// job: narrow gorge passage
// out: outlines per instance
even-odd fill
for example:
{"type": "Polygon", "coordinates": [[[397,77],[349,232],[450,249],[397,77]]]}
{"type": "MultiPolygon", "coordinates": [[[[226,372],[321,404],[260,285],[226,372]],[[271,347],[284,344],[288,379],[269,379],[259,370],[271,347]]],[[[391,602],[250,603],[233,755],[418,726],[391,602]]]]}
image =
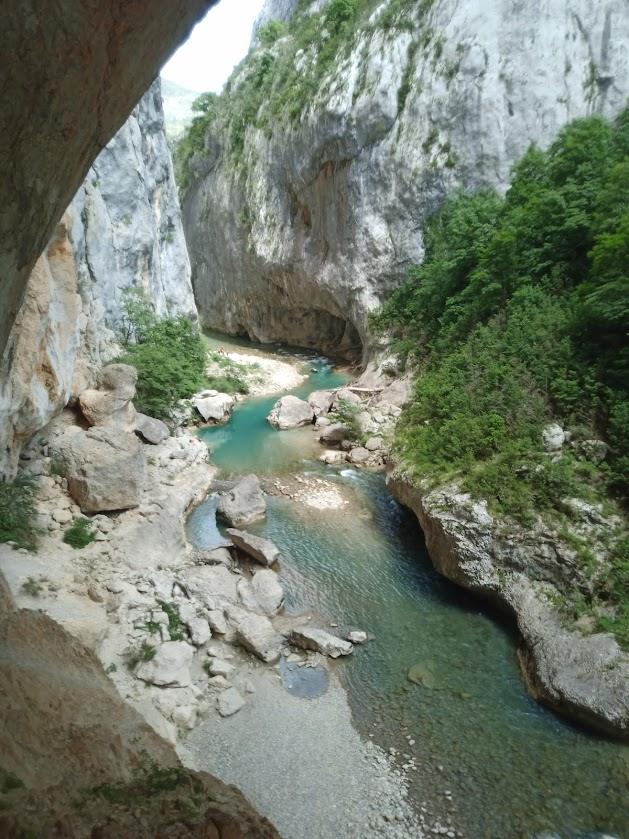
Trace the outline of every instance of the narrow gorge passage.
{"type": "MultiPolygon", "coordinates": [[[[200,430],[225,478],[255,471],[269,483],[302,481],[307,495],[321,478],[338,488],[345,506],[320,509],[275,493],[268,498],[268,519],[250,530],[273,540],[281,550],[280,576],[287,594],[286,611],[313,614],[319,625],[366,629],[375,639],[333,668],[347,692],[354,725],[363,738],[381,746],[402,767],[412,757],[417,767],[409,772],[409,794],[417,813],[444,824],[450,815],[453,827],[467,837],[530,837],[548,835],[567,837],[623,836],[629,816],[626,792],[629,767],[627,750],[565,723],[528,696],[517,664],[515,632],[478,600],[447,582],[432,569],[416,519],[390,497],[381,474],[319,464],[310,428],[276,432],[265,419],[277,396],[243,401],[227,425],[200,430]],[[410,683],[407,673],[418,666],[423,685],[410,683]]],[[[272,724],[244,748],[236,729],[247,725],[237,717],[221,732],[219,745],[200,727],[190,738],[197,754],[206,752],[207,768],[240,788],[286,837],[353,835],[339,830],[340,820],[322,823],[318,834],[300,818],[289,817],[295,800],[301,801],[303,817],[327,801],[321,775],[309,774],[306,789],[299,788],[304,778],[288,764],[309,758],[276,750],[272,724]],[[264,785],[251,770],[252,760],[264,758],[264,785]]],[[[197,546],[211,549],[223,541],[215,521],[215,497],[210,496],[188,519],[188,536],[197,546]]],[[[315,389],[338,386],[346,379],[320,358],[304,359],[310,378],[294,392],[303,397],[315,389]]],[[[297,719],[308,720],[323,699],[291,699],[297,719]]],[[[336,729],[321,729],[321,752],[327,754],[327,741],[336,729]]]]}

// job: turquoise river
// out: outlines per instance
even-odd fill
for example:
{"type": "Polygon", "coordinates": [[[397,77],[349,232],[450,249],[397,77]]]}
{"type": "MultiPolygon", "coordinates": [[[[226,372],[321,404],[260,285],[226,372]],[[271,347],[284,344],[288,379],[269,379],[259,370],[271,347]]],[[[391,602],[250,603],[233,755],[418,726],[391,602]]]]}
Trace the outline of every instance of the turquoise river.
{"type": "MultiPolygon", "coordinates": [[[[448,583],[432,569],[416,519],[389,497],[382,474],[325,466],[316,460],[311,429],[277,432],[265,420],[278,395],[241,402],[227,426],[205,428],[200,432],[224,478],[253,471],[261,476],[320,475],[340,484],[352,501],[349,509],[315,510],[278,495],[269,495],[267,519],[251,529],[275,541],[282,553],[280,572],[287,593],[286,610],[317,612],[321,619],[368,630],[376,639],[337,667],[349,696],[356,728],[384,748],[413,753],[419,767],[413,798],[430,806],[434,812],[451,812],[455,826],[474,839],[629,836],[629,748],[598,738],[558,718],[528,697],[517,665],[517,638],[512,627],[483,603],[448,583]],[[408,682],[407,672],[412,665],[420,665],[425,676],[422,687],[408,682]],[[443,795],[445,789],[452,792],[452,805],[443,795]]],[[[337,387],[347,378],[319,356],[301,354],[309,379],[293,393],[303,397],[314,389],[337,387]]],[[[188,525],[190,538],[201,547],[213,547],[221,541],[214,517],[215,500],[211,497],[191,514],[188,525]]]]}

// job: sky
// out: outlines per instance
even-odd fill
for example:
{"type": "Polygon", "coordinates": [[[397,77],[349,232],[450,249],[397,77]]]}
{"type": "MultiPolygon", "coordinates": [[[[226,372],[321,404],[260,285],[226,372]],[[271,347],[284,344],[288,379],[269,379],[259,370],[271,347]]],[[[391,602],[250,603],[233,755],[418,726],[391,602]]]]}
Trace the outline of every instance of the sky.
{"type": "Polygon", "coordinates": [[[211,91],[220,92],[232,69],[244,56],[248,50],[253,22],[262,8],[263,0],[223,0],[218,5],[212,8],[196,26],[187,42],[183,44],[162,69],[161,76],[191,90],[201,92],[211,91]]]}

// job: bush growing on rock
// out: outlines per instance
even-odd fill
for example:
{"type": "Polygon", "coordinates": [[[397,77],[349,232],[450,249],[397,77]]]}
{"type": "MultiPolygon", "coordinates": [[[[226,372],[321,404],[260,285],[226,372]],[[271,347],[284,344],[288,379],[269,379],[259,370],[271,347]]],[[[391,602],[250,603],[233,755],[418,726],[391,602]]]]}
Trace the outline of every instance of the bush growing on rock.
{"type": "Polygon", "coordinates": [[[76,549],[81,549],[94,541],[95,537],[90,521],[84,518],[76,518],[73,522],[65,531],[63,537],[63,542],[70,545],[76,549]]]}
{"type": "MultiPolygon", "coordinates": [[[[373,321],[375,326],[391,330],[398,350],[411,354],[418,370],[413,401],[397,426],[397,456],[423,478],[439,484],[452,478],[475,496],[486,498],[493,510],[530,523],[541,513],[561,522],[563,498],[575,496],[589,501],[625,500],[629,491],[629,209],[629,110],[612,124],[599,117],[578,120],[563,130],[547,152],[532,147],[513,169],[511,187],[504,198],[488,191],[451,196],[426,231],[426,260],[412,271],[373,321]],[[560,444],[557,451],[544,451],[543,432],[550,422],[579,430],[579,436],[597,443],[603,457],[595,464],[581,445],[560,444]]],[[[614,614],[603,622],[629,645],[626,627],[629,604],[626,552],[611,549],[604,579],[599,571],[588,592],[578,592],[595,611],[606,604],[614,614]]]]}
{"type": "Polygon", "coordinates": [[[36,549],[39,530],[36,524],[36,498],[37,486],[35,477],[27,475],[20,475],[12,482],[0,482],[0,542],[12,542],[18,547],[32,550],[36,549]]]}
{"type": "Polygon", "coordinates": [[[134,366],[138,372],[137,392],[135,403],[140,412],[162,419],[167,419],[176,402],[210,385],[206,374],[207,352],[201,335],[196,325],[183,316],[172,318],[158,318],[146,298],[136,290],[126,296],[123,305],[127,321],[125,330],[126,352],[118,361],[134,366]]]}

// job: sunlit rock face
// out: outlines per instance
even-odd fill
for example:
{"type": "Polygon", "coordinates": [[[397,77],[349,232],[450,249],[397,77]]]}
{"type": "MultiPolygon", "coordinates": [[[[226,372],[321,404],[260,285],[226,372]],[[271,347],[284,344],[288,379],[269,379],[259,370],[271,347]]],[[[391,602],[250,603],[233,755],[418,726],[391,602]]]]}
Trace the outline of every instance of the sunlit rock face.
{"type": "MultiPolygon", "coordinates": [[[[623,0],[594,3],[589,0],[535,0],[526,3],[509,0],[436,0],[430,3],[408,3],[405,27],[380,28],[377,21],[389,5],[386,0],[372,13],[370,29],[358,30],[350,47],[334,61],[299,118],[290,123],[271,118],[262,128],[248,126],[239,166],[229,156],[229,126],[217,119],[207,135],[205,152],[193,160],[191,184],[183,200],[184,221],[201,319],[208,324],[264,340],[276,340],[357,353],[370,342],[367,315],[402,279],[409,266],[423,259],[423,223],[455,188],[506,187],[511,166],[533,142],[546,147],[566,122],[594,113],[612,116],[624,108],[629,87],[629,5],[623,0]]],[[[291,0],[268,0],[259,21],[290,17],[291,0]]],[[[230,96],[238,96],[238,78],[233,80],[230,96]]],[[[303,52],[296,61],[316,60],[303,52]]]]}
{"type": "Polygon", "coordinates": [[[16,467],[21,443],[40,428],[74,396],[93,383],[97,369],[119,351],[116,336],[123,323],[123,291],[131,286],[143,289],[159,314],[182,315],[196,319],[196,310],[190,280],[190,270],[170,156],[165,138],[159,81],[154,82],[125,124],[97,158],[29,279],[25,299],[12,331],[0,371],[0,474],[12,475],[16,467]]]}

